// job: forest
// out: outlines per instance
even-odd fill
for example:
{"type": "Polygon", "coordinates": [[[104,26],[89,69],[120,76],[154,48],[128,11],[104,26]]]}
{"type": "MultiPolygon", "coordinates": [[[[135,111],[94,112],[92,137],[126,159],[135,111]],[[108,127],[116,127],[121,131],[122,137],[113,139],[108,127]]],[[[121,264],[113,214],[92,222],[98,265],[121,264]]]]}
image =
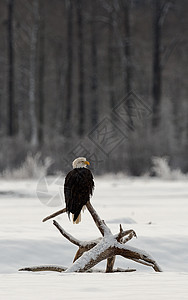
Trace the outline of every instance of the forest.
{"type": "Polygon", "coordinates": [[[187,150],[188,146],[188,55],[187,31],[188,25],[188,1],[168,0],[11,0],[0,0],[0,125],[0,172],[19,168],[29,155],[40,158],[41,162],[50,157],[52,162],[48,170],[49,174],[70,169],[72,160],[79,156],[85,156],[90,161],[93,172],[99,174],[106,172],[122,172],[136,176],[148,173],[152,176],[152,157],[166,157],[172,169],[179,169],[184,173],[188,172],[187,150]]]}

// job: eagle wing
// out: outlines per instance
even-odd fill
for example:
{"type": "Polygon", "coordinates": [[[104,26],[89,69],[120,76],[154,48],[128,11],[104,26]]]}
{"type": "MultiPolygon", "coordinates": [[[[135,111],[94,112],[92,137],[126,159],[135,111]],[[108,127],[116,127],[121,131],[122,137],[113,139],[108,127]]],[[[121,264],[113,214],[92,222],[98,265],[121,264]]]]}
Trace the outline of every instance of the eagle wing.
{"type": "Polygon", "coordinates": [[[93,176],[90,170],[85,168],[75,168],[67,174],[66,179],[65,177],[64,191],[66,207],[66,210],[70,216],[70,213],[74,214],[74,221],[77,221],[76,220],[79,215],[81,211],[83,206],[90,200],[90,196],[91,196],[93,192],[94,186],[93,176]]]}

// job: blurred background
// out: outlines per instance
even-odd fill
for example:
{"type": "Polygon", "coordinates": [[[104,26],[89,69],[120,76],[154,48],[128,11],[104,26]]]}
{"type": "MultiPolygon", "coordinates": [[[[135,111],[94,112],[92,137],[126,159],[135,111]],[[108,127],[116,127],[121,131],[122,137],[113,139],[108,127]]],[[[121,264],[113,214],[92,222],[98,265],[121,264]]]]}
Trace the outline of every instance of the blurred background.
{"type": "Polygon", "coordinates": [[[159,164],[168,171],[168,167],[186,173],[188,169],[187,149],[188,145],[188,55],[187,24],[188,1],[167,0],[0,0],[0,141],[0,171],[2,175],[11,174],[16,170],[23,171],[24,164],[30,172],[29,176],[34,176],[33,168],[37,174],[42,168],[51,174],[61,171],[65,172],[70,169],[71,161],[78,156],[86,156],[91,163],[91,169],[97,174],[108,172],[122,172],[136,176],[146,174],[155,175],[156,169],[151,166],[159,164]]]}

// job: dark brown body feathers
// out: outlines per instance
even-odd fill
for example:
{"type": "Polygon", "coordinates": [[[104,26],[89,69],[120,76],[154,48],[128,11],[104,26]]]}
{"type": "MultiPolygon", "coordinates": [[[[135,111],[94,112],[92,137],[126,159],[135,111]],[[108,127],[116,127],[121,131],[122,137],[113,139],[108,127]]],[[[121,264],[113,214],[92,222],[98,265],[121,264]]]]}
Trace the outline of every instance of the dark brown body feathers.
{"type": "Polygon", "coordinates": [[[90,196],[92,196],[94,185],[93,176],[90,170],[85,168],[75,168],[68,173],[65,179],[64,190],[65,199],[66,207],[66,212],[67,210],[69,216],[71,212],[73,215],[74,213],[74,217],[73,221],[75,222],[79,215],[81,211],[83,206],[90,200],[90,196]]]}

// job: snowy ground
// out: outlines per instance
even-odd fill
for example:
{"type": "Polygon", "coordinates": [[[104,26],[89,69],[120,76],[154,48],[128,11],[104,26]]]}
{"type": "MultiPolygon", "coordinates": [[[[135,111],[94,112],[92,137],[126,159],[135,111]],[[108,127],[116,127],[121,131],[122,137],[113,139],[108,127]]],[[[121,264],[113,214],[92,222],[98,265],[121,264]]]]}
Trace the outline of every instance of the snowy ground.
{"type": "MultiPolygon", "coordinates": [[[[119,177],[108,176],[95,179],[96,187],[92,203],[102,219],[104,219],[114,233],[118,232],[120,222],[124,229],[135,229],[138,238],[130,241],[129,245],[145,250],[154,257],[163,270],[163,273],[156,273],[150,268],[119,257],[117,258],[115,267],[128,268],[136,268],[137,272],[129,273],[101,274],[96,273],[90,274],[64,274],[47,272],[31,273],[17,271],[21,267],[45,264],[54,264],[66,266],[70,266],[77,248],[64,239],[50,221],[44,223],[40,222],[44,217],[61,208],[44,205],[45,194],[43,200],[38,199],[36,193],[38,181],[33,180],[23,181],[10,181],[0,180],[0,226],[1,230],[0,241],[0,299],[71,299],[75,298],[80,299],[114,299],[125,296],[128,300],[136,299],[188,299],[188,186],[187,181],[163,181],[155,179],[132,179],[119,177]]],[[[55,218],[66,230],[76,237],[82,240],[88,240],[101,236],[87,211],[84,212],[81,225],[73,225],[68,219],[66,214],[55,218]]],[[[49,186],[51,194],[59,192],[59,186],[54,184],[49,186]]],[[[104,270],[106,262],[102,262],[96,267],[104,270]]]]}

